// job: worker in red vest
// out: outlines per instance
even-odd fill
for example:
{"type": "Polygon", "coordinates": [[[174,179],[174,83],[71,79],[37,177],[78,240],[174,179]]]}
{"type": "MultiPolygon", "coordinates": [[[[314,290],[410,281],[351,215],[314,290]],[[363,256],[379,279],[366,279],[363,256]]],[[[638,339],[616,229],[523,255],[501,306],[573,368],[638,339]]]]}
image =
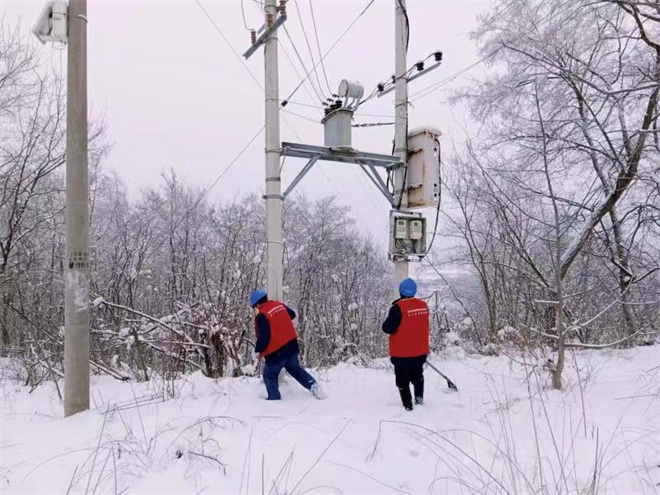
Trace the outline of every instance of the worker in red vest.
{"type": "Polygon", "coordinates": [[[255,311],[255,325],[256,341],[254,351],[265,359],[263,377],[267,392],[267,400],[280,400],[281,396],[278,387],[278,377],[283,368],[316,398],[321,399],[325,397],[316,381],[309,373],[302,368],[299,362],[299,348],[296,331],[292,321],[296,318],[296,313],[281,302],[269,300],[265,291],[260,289],[253,292],[250,297],[250,304],[255,311]]]}
{"type": "Polygon", "coordinates": [[[423,405],[424,386],[423,367],[429,352],[429,312],[427,304],[423,301],[414,297],[417,291],[417,286],[414,280],[406,277],[399,285],[400,298],[393,303],[387,318],[382,326],[383,331],[389,335],[389,345],[390,359],[395,369],[395,379],[404,408],[410,412],[413,408],[413,400],[410,390],[410,382],[413,386],[415,404],[423,405]]]}

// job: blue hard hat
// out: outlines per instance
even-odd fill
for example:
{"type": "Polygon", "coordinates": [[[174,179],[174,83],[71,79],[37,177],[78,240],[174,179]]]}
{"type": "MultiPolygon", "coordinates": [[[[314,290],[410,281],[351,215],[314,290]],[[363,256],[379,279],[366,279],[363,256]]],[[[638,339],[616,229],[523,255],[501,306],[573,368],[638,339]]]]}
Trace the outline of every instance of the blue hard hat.
{"type": "Polygon", "coordinates": [[[412,297],[416,295],[417,289],[417,285],[415,281],[411,278],[406,278],[400,283],[399,288],[400,295],[406,297],[412,297]]]}
{"type": "Polygon", "coordinates": [[[261,289],[256,289],[258,290],[253,291],[250,296],[250,303],[251,307],[255,307],[258,302],[262,299],[267,296],[267,294],[265,290],[261,289]]]}

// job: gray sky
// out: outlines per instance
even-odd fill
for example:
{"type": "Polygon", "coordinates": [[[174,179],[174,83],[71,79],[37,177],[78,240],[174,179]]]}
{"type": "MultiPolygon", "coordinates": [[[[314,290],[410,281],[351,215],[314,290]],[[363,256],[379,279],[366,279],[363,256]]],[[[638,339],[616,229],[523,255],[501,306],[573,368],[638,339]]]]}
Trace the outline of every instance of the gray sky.
{"type": "MultiPolygon", "coordinates": [[[[105,115],[113,148],[104,166],[120,173],[133,196],[145,187],[158,183],[162,172],[170,167],[190,184],[205,186],[212,182],[264,124],[263,93],[194,0],[176,1],[88,0],[89,95],[92,112],[105,115]]],[[[439,49],[445,53],[444,65],[410,85],[411,97],[420,89],[446,78],[478,59],[475,48],[467,33],[475,26],[476,15],[489,8],[490,0],[408,0],[411,31],[409,54],[410,64],[439,49]]],[[[377,0],[324,61],[333,92],[343,78],[362,82],[367,93],[394,72],[394,0],[377,0]]],[[[388,205],[360,171],[346,164],[320,163],[296,189],[312,198],[334,194],[343,203],[351,206],[359,228],[371,233],[384,246],[387,238],[388,205]]],[[[237,195],[263,191],[264,165],[264,139],[263,134],[209,193],[209,199],[231,199],[237,195]]],[[[320,44],[324,54],[369,1],[365,0],[313,0],[320,44]]],[[[442,142],[447,151],[450,136],[456,134],[461,115],[453,115],[445,101],[451,84],[414,104],[410,114],[410,128],[427,125],[440,128],[446,135],[442,142]]],[[[249,35],[243,24],[240,1],[200,0],[239,54],[249,46],[249,35]]],[[[282,140],[322,145],[322,125],[283,113],[282,140]]],[[[41,0],[1,0],[0,11],[8,25],[21,22],[28,31],[45,2],[41,0]]],[[[354,129],[353,146],[366,151],[390,153],[394,127],[354,129]]],[[[393,94],[367,103],[356,114],[356,122],[393,121],[393,94]]],[[[308,69],[312,68],[295,1],[289,1],[288,29],[308,69]]],[[[300,80],[280,48],[280,99],[287,97],[300,80]]],[[[319,59],[308,0],[297,0],[314,56],[319,59]]],[[[248,27],[258,27],[263,23],[260,11],[254,0],[243,0],[248,27]]],[[[263,51],[259,51],[246,64],[258,80],[263,82],[263,51]]],[[[304,164],[302,160],[288,159],[284,169],[284,188],[304,164]]],[[[321,119],[321,110],[290,104],[287,109],[317,121],[321,119]]],[[[58,65],[66,66],[66,53],[47,45],[40,49],[58,65]]],[[[280,33],[280,43],[302,75],[302,69],[284,31],[280,33]]],[[[291,101],[319,105],[308,93],[314,94],[306,83],[291,101]]],[[[322,87],[326,84],[319,66],[322,87]]]]}

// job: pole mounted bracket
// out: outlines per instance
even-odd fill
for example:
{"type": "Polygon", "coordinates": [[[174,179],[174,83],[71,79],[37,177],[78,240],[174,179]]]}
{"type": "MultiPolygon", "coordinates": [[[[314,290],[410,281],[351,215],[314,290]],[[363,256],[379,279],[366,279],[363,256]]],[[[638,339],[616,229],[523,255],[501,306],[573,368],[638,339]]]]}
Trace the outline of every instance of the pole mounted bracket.
{"type": "Polygon", "coordinates": [[[259,37],[255,40],[247,51],[242,56],[247,60],[254,54],[256,50],[264,44],[272,33],[276,32],[279,27],[282,26],[287,19],[287,15],[280,15],[273,23],[270,27],[266,28],[259,37]]]}
{"type": "MultiPolygon", "coordinates": [[[[441,65],[441,61],[439,61],[427,68],[426,68],[419,72],[418,72],[407,78],[407,82],[409,83],[422,76],[436,69],[441,65]]],[[[393,84],[392,86],[377,94],[378,99],[379,98],[391,92],[396,88],[393,84]]]]}

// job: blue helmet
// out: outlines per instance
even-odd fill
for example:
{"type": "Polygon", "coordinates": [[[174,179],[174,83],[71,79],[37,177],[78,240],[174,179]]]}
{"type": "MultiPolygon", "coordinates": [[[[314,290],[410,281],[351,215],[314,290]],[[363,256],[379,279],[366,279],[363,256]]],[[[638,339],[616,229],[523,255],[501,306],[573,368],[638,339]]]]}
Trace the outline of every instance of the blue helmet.
{"type": "Polygon", "coordinates": [[[251,307],[255,307],[258,302],[262,299],[267,296],[267,294],[265,290],[261,289],[257,289],[251,293],[249,300],[250,301],[250,305],[251,307]]]}
{"type": "Polygon", "coordinates": [[[415,281],[411,278],[406,278],[400,283],[399,288],[400,295],[404,297],[412,297],[416,295],[417,289],[417,285],[415,281]]]}

